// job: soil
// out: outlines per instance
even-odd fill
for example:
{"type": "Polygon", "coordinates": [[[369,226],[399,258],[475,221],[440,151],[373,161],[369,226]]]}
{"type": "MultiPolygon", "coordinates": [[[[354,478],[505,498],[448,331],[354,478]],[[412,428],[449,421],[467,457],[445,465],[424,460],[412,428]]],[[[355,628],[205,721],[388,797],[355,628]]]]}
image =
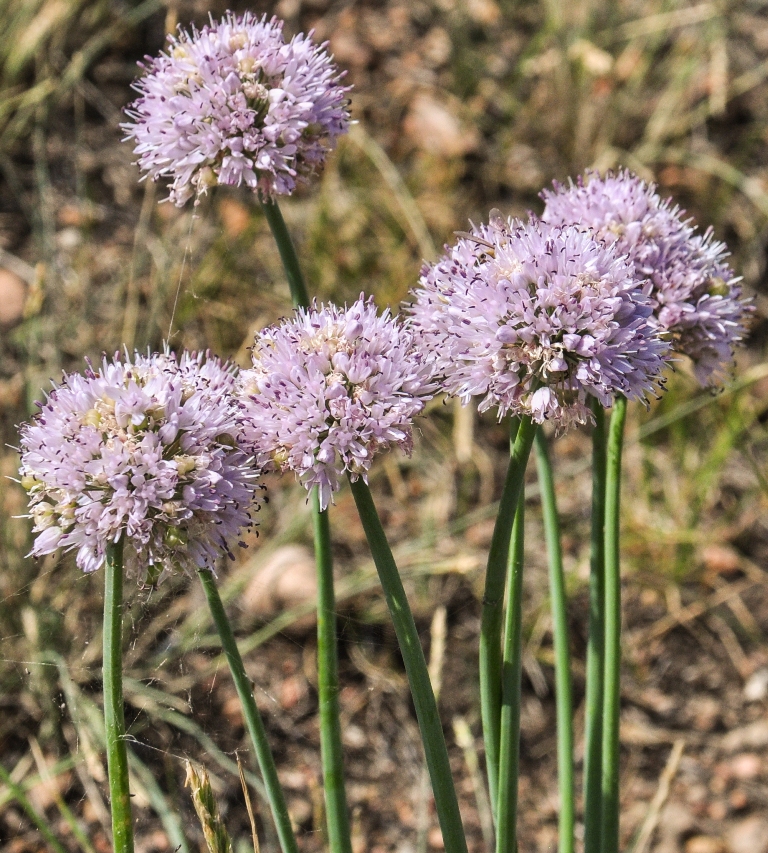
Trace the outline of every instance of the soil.
{"type": "MultiPolygon", "coordinates": [[[[622,841],[634,853],[768,853],[768,532],[763,491],[746,456],[724,456],[714,486],[705,484],[695,539],[686,496],[666,497],[688,521],[656,515],[674,460],[672,427],[661,444],[633,442],[628,458],[622,709],[622,841]]],[[[138,180],[117,127],[139,56],[159,50],[169,20],[204,21],[209,4],[189,0],[152,15],[137,27],[120,29],[75,90],[50,107],[44,140],[29,127],[3,150],[0,245],[23,265],[10,271],[25,308],[4,302],[0,393],[4,441],[14,444],[12,424],[24,418],[45,379],[122,340],[127,268],[136,269],[136,342],[157,346],[165,330],[189,220],[156,203],[138,180]],[[140,262],[142,215],[180,252],[168,261],[165,291],[140,262]],[[40,149],[49,175],[41,186],[40,149]]],[[[291,31],[314,28],[349,72],[356,114],[404,175],[430,233],[443,239],[496,204],[517,215],[537,206],[539,188],[594,161],[593,155],[561,141],[575,130],[549,108],[557,98],[531,70],[524,104],[503,91],[543,21],[536,4],[523,4],[509,20],[493,0],[473,0],[464,12],[449,0],[352,4],[282,0],[275,9],[291,31]],[[513,117],[530,128],[511,137],[504,129],[513,117]]],[[[489,822],[477,690],[477,651],[482,572],[503,475],[505,436],[495,423],[481,418],[464,462],[452,440],[452,411],[446,407],[422,433],[414,458],[379,468],[372,485],[404,573],[426,652],[440,678],[440,709],[471,852],[487,849],[489,822]]],[[[79,849],[57,800],[77,815],[96,853],[106,853],[104,773],[90,703],[100,704],[99,578],[81,578],[70,561],[22,562],[27,533],[18,525],[4,532],[3,633],[5,642],[0,753],[18,783],[48,765],[54,779],[30,784],[29,797],[68,850],[79,849]],[[79,759],[73,768],[55,764],[69,756],[79,759]]],[[[174,850],[168,821],[179,820],[194,849],[204,847],[183,779],[187,757],[207,767],[236,851],[249,849],[250,827],[234,759],[253,765],[237,699],[204,617],[194,579],[182,578],[153,591],[130,588],[126,700],[132,750],[171,805],[166,824],[155,813],[152,787],[137,770],[137,851],[174,850]]],[[[335,559],[340,579],[339,625],[342,720],[354,853],[414,853],[443,849],[402,664],[350,497],[342,495],[333,511],[335,559]]],[[[240,638],[271,635],[246,655],[303,852],[325,850],[317,709],[316,647],[306,571],[306,509],[302,491],[274,484],[274,501],[262,511],[261,538],[226,576],[229,604],[240,638]],[[280,586],[258,594],[284,549],[280,586]]],[[[206,202],[188,261],[202,276],[181,298],[178,319],[186,346],[219,344],[224,355],[242,356],[253,326],[288,310],[276,262],[243,194],[233,193],[206,202]],[[260,307],[241,311],[245,279],[260,286],[260,307]],[[206,263],[217,283],[206,291],[206,263]]],[[[530,482],[518,850],[556,851],[558,803],[551,633],[536,491],[530,482]]],[[[558,441],[556,452],[569,584],[577,771],[582,767],[588,508],[587,433],[558,441]]],[[[711,203],[757,298],[757,320],[741,366],[760,365],[764,330],[765,223],[724,190],[714,199],[712,178],[671,161],[661,172],[662,183],[698,213],[711,203]]],[[[768,96],[764,85],[728,102],[726,113],[707,122],[710,137],[758,181],[762,176],[768,96]]],[[[0,849],[6,853],[42,851],[41,834],[0,786],[0,849]]],[[[746,8],[734,25],[732,53],[737,72],[764,62],[768,45],[763,18],[746,8]]],[[[338,299],[357,295],[374,260],[323,236],[321,242],[338,269],[338,299]]],[[[764,386],[749,391],[755,432],[744,439],[765,471],[764,386]]],[[[360,205],[367,235],[384,255],[396,215],[360,205]]],[[[397,275],[413,277],[427,246],[397,232],[397,275]]],[[[308,246],[317,212],[307,192],[287,216],[308,246]]],[[[262,849],[277,850],[265,802],[253,797],[262,849]]],[[[24,511],[10,486],[0,493],[7,518],[24,511]]],[[[405,295],[397,277],[380,301],[396,304],[405,295]]],[[[627,147],[641,120],[635,115],[618,136],[627,147]]],[[[327,281],[319,261],[311,260],[317,281],[327,281]]],[[[75,53],[77,33],[71,33],[64,52],[75,53]]],[[[677,387],[692,393],[684,368],[677,387]]],[[[14,474],[10,450],[2,474],[14,474]]],[[[643,416],[634,414],[633,437],[643,416]]]]}

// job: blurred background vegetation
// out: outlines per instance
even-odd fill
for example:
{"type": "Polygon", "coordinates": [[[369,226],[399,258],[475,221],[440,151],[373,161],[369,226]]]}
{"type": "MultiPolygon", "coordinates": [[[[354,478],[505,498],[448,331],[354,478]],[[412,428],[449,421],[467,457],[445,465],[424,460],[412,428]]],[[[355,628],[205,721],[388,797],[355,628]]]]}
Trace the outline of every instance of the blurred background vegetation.
{"type": "MultiPolygon", "coordinates": [[[[397,310],[420,271],[469,219],[483,221],[493,206],[516,216],[541,209],[540,188],[591,168],[629,167],[670,195],[727,245],[758,310],[731,381],[718,396],[701,391],[681,363],[662,401],[631,413],[625,486],[626,656],[622,738],[625,749],[624,834],[634,852],[759,853],[768,851],[768,763],[759,750],[768,744],[768,586],[768,394],[766,254],[768,231],[768,5],[760,0],[693,2],[670,0],[282,0],[231,5],[282,16],[288,33],[313,29],[348,72],[356,127],[338,146],[319,182],[282,204],[315,294],[342,302],[364,291],[397,310]]],[[[289,293],[266,225],[248,192],[214,191],[194,210],[163,205],[164,188],[140,180],[119,127],[141,56],[157,54],[168,31],[224,13],[225,3],[194,0],[0,0],[0,666],[0,850],[18,853],[45,849],[39,823],[51,828],[63,850],[109,851],[100,720],[100,576],[82,577],[69,557],[26,559],[31,537],[16,473],[16,425],[29,417],[49,380],[123,346],[208,348],[245,364],[253,331],[290,311],[289,293]]],[[[372,478],[443,695],[441,703],[472,850],[481,850],[489,819],[482,781],[475,665],[479,589],[504,464],[505,432],[493,421],[437,402],[421,423],[415,455],[382,459],[372,478]]],[[[128,604],[127,695],[139,851],[199,850],[203,841],[183,781],[186,756],[206,764],[238,852],[249,849],[250,831],[234,753],[241,749],[265,851],[277,849],[243,737],[241,718],[193,579],[175,578],[152,592],[132,585],[128,604]]],[[[350,498],[342,492],[332,513],[340,588],[344,722],[356,851],[441,849],[400,661],[350,498]]],[[[305,851],[323,849],[314,665],[311,544],[304,492],[292,483],[269,480],[271,502],[261,513],[261,537],[221,581],[241,636],[305,851]]],[[[554,850],[556,818],[550,626],[536,485],[530,481],[529,497],[521,850],[554,850]]],[[[589,435],[579,431],[554,443],[572,612],[576,702],[582,698],[589,511],[589,435]]]]}

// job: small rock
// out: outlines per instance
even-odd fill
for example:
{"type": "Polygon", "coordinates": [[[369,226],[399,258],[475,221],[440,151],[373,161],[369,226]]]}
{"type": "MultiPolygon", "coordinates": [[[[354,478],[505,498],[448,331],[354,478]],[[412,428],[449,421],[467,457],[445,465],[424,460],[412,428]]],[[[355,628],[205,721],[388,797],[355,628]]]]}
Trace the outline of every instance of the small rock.
{"type": "Polygon", "coordinates": [[[466,6],[466,10],[469,15],[476,23],[486,26],[493,26],[497,24],[501,16],[501,7],[493,0],[467,0],[466,6]]]}
{"type": "Polygon", "coordinates": [[[358,35],[351,28],[338,28],[331,37],[330,47],[335,59],[346,66],[364,68],[370,63],[372,56],[370,48],[362,43],[358,35]]]}
{"type": "Polygon", "coordinates": [[[695,819],[689,808],[672,800],[662,810],[659,821],[658,833],[659,837],[653,853],[680,853],[681,845],[681,837],[695,829],[695,819]]]}
{"type": "Polygon", "coordinates": [[[740,811],[746,808],[749,802],[749,799],[745,791],[741,788],[736,788],[729,794],[729,804],[734,811],[740,811]]]}
{"type": "Polygon", "coordinates": [[[697,697],[692,703],[693,717],[693,725],[699,731],[707,732],[712,730],[717,726],[722,709],[720,701],[712,697],[706,696],[697,697]]]}
{"type": "Polygon", "coordinates": [[[342,736],[343,743],[347,748],[358,749],[362,749],[369,742],[364,732],[360,727],[353,725],[348,725],[343,729],[342,736]]]}
{"type": "Polygon", "coordinates": [[[690,838],[685,842],[684,849],[685,853],[729,853],[728,849],[721,839],[708,836],[698,835],[690,838]]]}
{"type": "Polygon", "coordinates": [[[450,36],[444,28],[435,26],[427,33],[422,42],[421,47],[425,58],[433,67],[440,67],[449,59],[452,51],[452,42],[450,36]]]}
{"type": "Polygon", "coordinates": [[[306,775],[303,771],[286,769],[279,772],[279,780],[282,787],[289,790],[296,791],[304,791],[307,787],[307,780],[306,775]]]}
{"type": "MultiPolygon", "coordinates": [[[[68,786],[70,777],[68,773],[63,776],[53,776],[45,780],[40,781],[32,787],[27,792],[29,799],[32,803],[40,812],[44,812],[48,808],[53,805],[56,800],[68,786]]],[[[53,764],[52,760],[47,762],[49,767],[53,764]]]]}
{"type": "Polygon", "coordinates": [[[170,841],[167,835],[163,830],[157,829],[152,832],[142,840],[148,850],[159,851],[165,851],[171,849],[170,841]]]}
{"type": "Polygon", "coordinates": [[[250,219],[250,212],[243,204],[231,198],[225,197],[220,200],[219,205],[219,215],[223,226],[227,236],[234,239],[238,237],[248,226],[250,219]]]}
{"type": "Polygon", "coordinates": [[[759,669],[750,676],[744,687],[743,693],[745,700],[749,702],[760,701],[764,699],[768,696],[768,669],[759,669]]]}
{"type": "Polygon", "coordinates": [[[433,826],[428,833],[428,842],[430,847],[441,850],[444,849],[444,843],[442,833],[439,827],[433,826]]]}
{"type": "Polygon", "coordinates": [[[753,815],[741,821],[730,829],[726,835],[731,849],[731,853],[768,853],[768,820],[759,815],[753,815]]]}
{"type": "Polygon", "coordinates": [[[762,762],[760,756],[753,753],[743,753],[735,756],[730,763],[731,775],[735,778],[741,780],[747,780],[756,778],[762,773],[762,762]]]}
{"type": "Polygon", "coordinates": [[[295,797],[289,800],[287,804],[289,815],[294,826],[299,827],[306,823],[308,823],[312,816],[312,806],[308,799],[295,797]]]}
{"type": "Polygon", "coordinates": [[[568,56],[573,62],[578,62],[587,73],[593,76],[605,76],[609,74],[613,66],[614,61],[612,55],[598,47],[590,41],[579,38],[572,43],[568,51],[568,56]]]}
{"type": "Polygon", "coordinates": [[[233,694],[227,697],[223,703],[221,712],[224,719],[231,728],[240,728],[243,724],[242,706],[238,696],[233,694]]]}
{"type": "Polygon", "coordinates": [[[734,729],[724,736],[720,746],[724,752],[737,752],[746,748],[757,749],[768,747],[768,721],[761,719],[745,726],[734,729]]]}
{"type": "Polygon", "coordinates": [[[421,92],[415,96],[404,122],[404,129],[406,134],[416,146],[429,153],[446,158],[460,157],[473,150],[478,145],[478,136],[476,130],[463,127],[459,119],[448,107],[425,92],[421,92]]]}
{"type": "Polygon", "coordinates": [[[731,547],[719,544],[710,544],[703,548],[701,554],[701,558],[707,570],[718,575],[730,575],[739,570],[741,562],[739,554],[731,547]]]}
{"type": "MultiPolygon", "coordinates": [[[[727,805],[722,800],[716,800],[708,804],[706,812],[709,818],[718,823],[726,818],[728,811],[727,805]]],[[[701,853],[706,853],[706,851],[701,851],[701,853]]]]}
{"type": "Polygon", "coordinates": [[[0,327],[9,328],[22,320],[27,293],[27,287],[24,281],[14,273],[0,267],[0,327]]]}
{"type": "MultiPolygon", "coordinates": [[[[313,556],[307,548],[297,545],[287,545],[277,549],[256,572],[242,595],[242,606],[245,611],[257,617],[265,619],[273,616],[277,613],[317,599],[317,583],[315,565],[313,556]]],[[[294,626],[301,630],[306,630],[307,624],[314,624],[315,618],[313,614],[307,619],[303,619],[294,626]]]]}
{"type": "Polygon", "coordinates": [[[306,680],[299,676],[292,676],[283,680],[280,689],[279,701],[284,710],[289,710],[296,706],[306,695],[307,691],[307,687],[306,680]]]}
{"type": "Polygon", "coordinates": [[[64,252],[71,252],[78,248],[83,243],[83,235],[81,230],[76,227],[65,227],[57,232],[55,238],[57,246],[64,252]]]}

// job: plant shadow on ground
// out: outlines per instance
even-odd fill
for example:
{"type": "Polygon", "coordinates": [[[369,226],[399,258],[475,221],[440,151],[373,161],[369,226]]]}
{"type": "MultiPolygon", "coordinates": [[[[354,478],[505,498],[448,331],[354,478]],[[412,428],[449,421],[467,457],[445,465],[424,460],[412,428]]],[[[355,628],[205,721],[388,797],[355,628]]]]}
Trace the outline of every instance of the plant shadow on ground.
{"type": "MultiPolygon", "coordinates": [[[[420,270],[468,219],[482,221],[494,205],[514,215],[541,208],[537,192],[552,179],[622,164],[650,177],[728,244],[757,306],[751,337],[728,389],[717,397],[699,391],[681,363],[664,399],[632,413],[626,455],[624,542],[623,832],[634,853],[758,853],[768,851],[768,723],[768,584],[768,468],[765,255],[768,214],[768,19],[757,3],[648,3],[360,2],[284,1],[258,9],[285,17],[289,33],[314,27],[354,83],[353,112],[360,123],[340,146],[318,184],[283,205],[316,293],[341,302],[371,292],[380,306],[398,307],[420,270]]],[[[22,493],[16,484],[15,424],[27,419],[49,378],[122,346],[182,346],[212,349],[245,365],[252,332],[291,310],[278,258],[251,197],[238,191],[212,193],[193,212],[158,204],[163,188],[141,183],[118,126],[139,57],[160,49],[166,29],[225,11],[222,3],[8,1],[0,13],[5,38],[0,49],[0,431],[0,537],[0,703],[0,760],[11,778],[0,786],[0,845],[10,853],[40,850],[41,839],[19,794],[69,850],[108,851],[100,704],[101,578],[80,576],[69,557],[32,562],[22,493]]],[[[471,850],[482,850],[487,829],[476,682],[479,593],[507,444],[502,426],[437,402],[421,421],[414,456],[380,462],[371,478],[435,672],[442,674],[441,708],[471,850]]],[[[183,781],[187,756],[206,764],[238,851],[248,849],[250,831],[235,759],[238,753],[257,792],[237,702],[194,579],[174,578],[152,592],[132,585],[127,607],[126,691],[139,852],[200,849],[201,837],[183,781]]],[[[339,579],[343,724],[355,851],[441,849],[403,669],[351,498],[342,492],[331,514],[339,579]]],[[[273,478],[260,523],[261,537],[220,576],[273,742],[303,851],[324,849],[308,518],[303,491],[273,478]]],[[[520,850],[554,850],[557,814],[551,634],[536,483],[529,481],[520,850]]],[[[588,435],[577,431],[553,442],[568,576],[577,710],[583,698],[589,488],[588,435]]],[[[265,804],[254,796],[263,850],[277,849],[265,804]]]]}

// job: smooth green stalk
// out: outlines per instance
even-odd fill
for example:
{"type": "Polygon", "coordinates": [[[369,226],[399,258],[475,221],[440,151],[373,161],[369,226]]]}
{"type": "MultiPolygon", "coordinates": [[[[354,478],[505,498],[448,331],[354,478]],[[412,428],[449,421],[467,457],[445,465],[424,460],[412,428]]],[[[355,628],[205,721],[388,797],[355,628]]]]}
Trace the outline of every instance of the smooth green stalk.
{"type": "Polygon", "coordinates": [[[621,621],[620,558],[620,492],[622,447],[627,404],[626,398],[620,397],[615,400],[609,429],[606,464],[605,561],[605,627],[602,760],[602,826],[601,853],[619,853],[619,762],[620,744],[619,733],[620,711],[620,635],[621,621]]]}
{"type": "Polygon", "coordinates": [[[133,833],[129,783],[128,760],[125,739],[125,728],[122,686],[122,606],[123,584],[123,538],[114,543],[109,543],[106,549],[103,641],[103,684],[105,729],[114,853],[133,853],[133,833]]]}
{"type": "MultiPolygon", "coordinates": [[[[320,511],[316,489],[312,501],[316,561],[318,580],[318,667],[320,710],[321,747],[329,843],[332,853],[351,853],[351,838],[344,782],[343,757],[339,717],[335,601],[330,533],[327,514],[320,511]]],[[[296,251],[278,205],[274,200],[262,200],[262,207],[276,243],[288,282],[294,307],[309,308],[310,300],[296,251]]]]}
{"type": "Polygon", "coordinates": [[[327,510],[320,512],[317,486],[312,491],[314,536],[318,583],[318,682],[320,717],[321,754],[329,849],[333,853],[352,853],[351,837],[344,781],[343,756],[340,721],[335,602],[330,530],[327,510]]]}
{"type": "Polygon", "coordinates": [[[586,660],[585,721],[584,790],[585,850],[599,851],[601,842],[602,812],[602,741],[604,618],[604,563],[606,456],[606,435],[605,412],[601,404],[595,399],[591,406],[595,422],[592,437],[592,488],[588,642],[586,660]]]}
{"type": "Polygon", "coordinates": [[[230,624],[228,619],[212,572],[202,568],[198,572],[215,626],[218,632],[230,669],[243,712],[247,728],[254,748],[283,853],[299,853],[291,825],[289,814],[263,723],[254,698],[252,685],[248,677],[230,624]]]}
{"type": "Polygon", "coordinates": [[[545,436],[540,429],[536,436],[535,446],[545,534],[547,546],[555,660],[558,774],[560,801],[558,853],[574,853],[575,789],[573,757],[573,708],[567,612],[567,602],[564,578],[559,522],[552,469],[545,436]]]}
{"type": "Polygon", "coordinates": [[[514,441],[489,552],[481,618],[479,667],[481,711],[490,797],[495,822],[498,796],[502,653],[501,646],[504,589],[510,540],[518,499],[523,487],[526,466],[537,427],[527,416],[513,423],[511,437],[514,441]]]}
{"type": "Polygon", "coordinates": [[[435,805],[447,853],[468,853],[443,732],[425,658],[405,591],[370,492],[362,478],[351,483],[351,488],[379,576],[399,643],[416,712],[435,799],[435,805]]]}
{"type": "Polygon", "coordinates": [[[502,698],[500,716],[500,742],[497,816],[496,853],[515,853],[517,846],[516,840],[520,742],[521,677],[522,669],[522,582],[524,562],[524,495],[521,489],[515,514],[508,559],[508,595],[504,634],[502,674],[502,698]]]}
{"type": "Polygon", "coordinates": [[[276,243],[288,281],[294,306],[307,308],[311,305],[307,289],[294,247],[289,233],[277,202],[270,200],[262,200],[262,207],[276,243]]]}

